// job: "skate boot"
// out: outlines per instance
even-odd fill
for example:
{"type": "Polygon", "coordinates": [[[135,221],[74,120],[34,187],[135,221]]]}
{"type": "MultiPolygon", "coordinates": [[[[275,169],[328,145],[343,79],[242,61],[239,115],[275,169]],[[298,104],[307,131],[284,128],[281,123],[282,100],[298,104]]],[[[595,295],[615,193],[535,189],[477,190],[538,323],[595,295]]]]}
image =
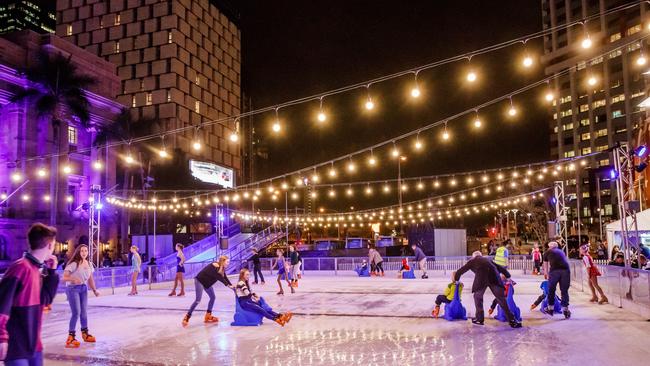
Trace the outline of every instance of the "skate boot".
{"type": "Polygon", "coordinates": [[[285,323],[284,317],[283,314],[280,314],[274,321],[281,326],[284,327],[285,323]]]}
{"type": "Polygon", "coordinates": [[[215,323],[219,321],[220,320],[216,317],[212,316],[212,312],[211,311],[207,311],[204,318],[204,323],[215,323]]]}
{"type": "Polygon", "coordinates": [[[492,315],[494,311],[494,310],[493,308],[489,308],[488,311],[488,315],[491,316],[492,316],[492,315]]]}
{"type": "Polygon", "coordinates": [[[82,338],[84,342],[90,343],[94,343],[96,342],[96,338],[90,334],[88,333],[88,329],[82,329],[82,338]]]}
{"type": "Polygon", "coordinates": [[[293,314],[290,312],[286,312],[281,316],[283,319],[284,324],[289,323],[289,322],[291,319],[293,314]]]}
{"type": "Polygon", "coordinates": [[[593,296],[589,301],[592,303],[600,302],[599,301],[599,300],[597,296],[593,296]]]}
{"type": "Polygon", "coordinates": [[[428,274],[424,273],[426,274],[423,274],[421,278],[424,279],[428,279],[428,277],[429,279],[428,274]]]}
{"type": "Polygon", "coordinates": [[[75,339],[75,332],[69,332],[69,333],[68,337],[66,341],[65,348],[77,348],[80,346],[80,342],[79,341],[75,339]]]}
{"type": "Polygon", "coordinates": [[[295,290],[294,287],[290,287],[292,295],[294,292],[295,294],[295,290]]]}
{"type": "Polygon", "coordinates": [[[597,304],[608,304],[608,298],[606,296],[602,296],[601,300],[597,302],[599,303],[597,304]]]}
{"type": "Polygon", "coordinates": [[[551,316],[555,315],[554,314],[554,308],[550,306],[549,306],[545,309],[545,313],[551,316]]]}
{"type": "Polygon", "coordinates": [[[472,324],[479,325],[484,325],[484,320],[479,320],[476,318],[472,318],[471,320],[472,324]]]}
{"type": "Polygon", "coordinates": [[[169,293],[168,297],[169,295],[169,297],[176,296],[176,292],[177,291],[173,290],[169,293]]]}
{"type": "Polygon", "coordinates": [[[539,305],[535,304],[531,304],[530,309],[531,311],[535,309],[537,309],[535,308],[539,305]]]}
{"type": "Polygon", "coordinates": [[[180,297],[184,297],[185,296],[185,292],[183,291],[182,291],[176,296],[180,297]]]}
{"type": "Polygon", "coordinates": [[[278,292],[277,295],[284,295],[284,291],[282,290],[278,292]]]}
{"type": "Polygon", "coordinates": [[[435,306],[434,310],[432,312],[432,316],[437,319],[439,317],[440,307],[441,306],[435,306]]]}
{"type": "Polygon", "coordinates": [[[512,328],[521,328],[522,326],[523,325],[519,322],[515,320],[511,321],[510,320],[509,324],[511,327],[512,328]]]}
{"type": "Polygon", "coordinates": [[[183,319],[182,321],[182,325],[183,327],[187,327],[189,323],[189,321],[191,316],[188,314],[186,314],[183,319]]]}
{"type": "Polygon", "coordinates": [[[569,319],[571,317],[571,313],[569,309],[567,308],[569,307],[565,307],[564,309],[563,307],[563,314],[565,318],[565,319],[569,319]]]}

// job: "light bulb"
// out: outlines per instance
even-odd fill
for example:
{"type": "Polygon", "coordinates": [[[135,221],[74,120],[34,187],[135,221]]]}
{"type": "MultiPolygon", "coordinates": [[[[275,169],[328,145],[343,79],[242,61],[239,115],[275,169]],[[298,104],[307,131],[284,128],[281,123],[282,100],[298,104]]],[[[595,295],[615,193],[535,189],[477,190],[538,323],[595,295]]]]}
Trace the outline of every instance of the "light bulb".
{"type": "Polygon", "coordinates": [[[592,41],[588,35],[586,38],[582,40],[581,45],[583,49],[587,49],[591,47],[592,45],[592,41]]]}
{"type": "Polygon", "coordinates": [[[129,154],[125,157],[125,162],[128,164],[132,164],[134,162],[134,158],[129,154]]]}
{"type": "Polygon", "coordinates": [[[37,171],[37,176],[42,178],[43,177],[47,176],[45,175],[47,174],[45,169],[41,168],[40,167],[37,171]]]}
{"type": "Polygon", "coordinates": [[[366,102],[365,104],[365,108],[368,110],[372,110],[374,107],[375,106],[373,101],[369,98],[366,102]]]}
{"type": "Polygon", "coordinates": [[[15,182],[18,182],[22,180],[22,174],[18,172],[13,172],[11,176],[11,180],[15,182]]]}
{"type": "Polygon", "coordinates": [[[548,102],[552,102],[555,98],[554,94],[552,94],[554,93],[550,91],[548,92],[547,92],[545,96],[545,100],[548,102]]]}
{"type": "Polygon", "coordinates": [[[66,198],[66,202],[71,203],[72,203],[73,199],[73,197],[71,196],[67,196],[66,198]]]}
{"type": "Polygon", "coordinates": [[[476,81],[477,77],[476,73],[474,71],[470,71],[467,75],[467,80],[468,82],[472,82],[476,81]]]}
{"type": "Polygon", "coordinates": [[[277,133],[280,132],[281,128],[281,126],[279,122],[280,121],[276,121],[272,126],[272,128],[273,132],[277,133]]]}
{"type": "Polygon", "coordinates": [[[330,177],[336,177],[337,173],[335,169],[333,168],[331,168],[328,173],[330,177]]]}
{"type": "Polygon", "coordinates": [[[411,96],[414,98],[418,98],[421,94],[421,93],[420,89],[416,86],[411,91],[411,96]]]}
{"type": "Polygon", "coordinates": [[[371,156],[368,161],[369,165],[373,166],[376,165],[376,158],[375,160],[374,156],[371,156]]]}
{"type": "Polygon", "coordinates": [[[231,133],[229,137],[231,142],[235,143],[238,142],[239,138],[239,136],[236,132],[232,132],[234,133],[231,133]]]}
{"type": "Polygon", "coordinates": [[[45,195],[43,198],[43,199],[45,202],[49,202],[51,199],[52,198],[48,195],[45,195]]]}
{"type": "Polygon", "coordinates": [[[595,86],[597,83],[597,78],[594,76],[590,76],[587,81],[588,85],[593,86],[595,86]]]}
{"type": "Polygon", "coordinates": [[[354,193],[354,191],[350,188],[349,187],[346,191],[346,193],[348,196],[352,196],[354,193]]]}
{"type": "Polygon", "coordinates": [[[0,194],[0,199],[4,200],[7,199],[8,195],[7,194],[3,192],[4,193],[0,194]]]}
{"type": "Polygon", "coordinates": [[[476,128],[480,128],[482,125],[482,121],[477,117],[474,121],[474,127],[476,128]]]}
{"type": "Polygon", "coordinates": [[[331,189],[330,189],[328,193],[329,196],[331,197],[335,197],[336,193],[335,190],[331,189]]]}
{"type": "Polygon", "coordinates": [[[522,61],[524,67],[528,68],[532,66],[533,64],[533,60],[530,56],[526,56],[525,58],[524,56],[523,63],[522,61]]]}
{"type": "Polygon", "coordinates": [[[356,166],[353,162],[349,162],[351,163],[348,163],[347,168],[349,172],[354,172],[356,170],[356,166]]]}
{"type": "Polygon", "coordinates": [[[317,174],[313,174],[311,178],[313,182],[317,183],[318,182],[320,181],[320,176],[317,174]]]}
{"type": "Polygon", "coordinates": [[[167,150],[163,149],[159,151],[159,156],[162,158],[167,158],[168,156],[167,150]]]}
{"type": "Polygon", "coordinates": [[[641,54],[637,59],[636,61],[637,65],[642,66],[646,64],[647,60],[643,54],[641,54]]]}
{"type": "Polygon", "coordinates": [[[68,165],[64,165],[64,167],[62,169],[65,174],[70,174],[72,170],[70,166],[68,165]]]}
{"type": "Polygon", "coordinates": [[[391,152],[391,155],[394,157],[398,157],[400,152],[399,151],[397,148],[393,148],[391,152]]]}
{"type": "Polygon", "coordinates": [[[442,135],[443,140],[448,140],[450,137],[450,135],[447,130],[445,130],[442,135]]]}
{"type": "Polygon", "coordinates": [[[23,201],[29,201],[30,197],[28,194],[23,194],[21,198],[22,198],[23,201]]]}
{"type": "Polygon", "coordinates": [[[371,195],[373,192],[372,188],[371,187],[367,187],[365,190],[365,192],[367,195],[371,195]]]}
{"type": "Polygon", "coordinates": [[[517,109],[513,106],[511,106],[508,111],[508,115],[511,116],[515,116],[517,113],[517,109]]]}
{"type": "Polygon", "coordinates": [[[192,146],[194,150],[201,150],[202,146],[201,142],[197,140],[195,141],[194,141],[192,146]]]}
{"type": "Polygon", "coordinates": [[[418,140],[416,140],[415,145],[414,145],[416,150],[421,150],[423,146],[421,142],[418,140]]]}
{"type": "Polygon", "coordinates": [[[96,170],[101,170],[103,167],[103,165],[101,161],[99,160],[97,160],[93,162],[93,168],[96,170]]]}
{"type": "Polygon", "coordinates": [[[317,118],[319,122],[325,122],[327,118],[326,114],[322,111],[318,113],[317,118]]]}

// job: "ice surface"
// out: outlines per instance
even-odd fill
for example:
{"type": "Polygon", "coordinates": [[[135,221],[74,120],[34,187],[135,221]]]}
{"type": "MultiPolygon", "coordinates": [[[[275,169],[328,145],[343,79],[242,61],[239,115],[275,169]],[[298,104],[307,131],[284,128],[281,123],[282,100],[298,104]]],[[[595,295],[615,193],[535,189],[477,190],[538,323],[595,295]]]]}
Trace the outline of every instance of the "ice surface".
{"type": "MultiPolygon", "coordinates": [[[[231,327],[234,305],[234,293],[218,283],[215,313],[221,320],[220,324],[204,325],[202,319],[207,303],[206,295],[187,328],[181,328],[180,321],[195,295],[190,290],[185,298],[168,298],[169,284],[156,284],[152,291],[140,285],[140,296],[128,297],[125,293],[89,298],[89,321],[91,333],[99,339],[96,344],[82,344],[79,349],[64,349],[70,311],[63,295],[59,296],[52,312],[46,315],[43,330],[46,365],[290,365],[618,365],[645,365],[650,359],[648,343],[650,322],[612,305],[589,304],[587,294],[571,290],[573,318],[565,321],[562,316],[546,317],[537,310],[530,311],[529,306],[539,294],[539,277],[515,275],[517,283],[515,301],[522,310],[524,329],[511,329],[504,323],[489,319],[483,328],[464,321],[452,322],[430,317],[434,299],[448,283],[448,275],[430,273],[431,279],[400,280],[388,273],[385,278],[359,278],[353,273],[339,272],[339,276],[308,273],[303,278],[296,294],[290,294],[285,283],[285,296],[277,296],[277,283],[268,275],[266,285],[253,286],[277,312],[291,310],[296,315],[285,328],[267,320],[259,327],[231,327]]],[[[470,291],[471,277],[467,276],[462,299],[470,315],[475,313],[470,291]]],[[[493,297],[488,292],[484,302],[488,307],[493,297]]],[[[187,289],[193,289],[193,280],[186,280],[187,289]]]]}

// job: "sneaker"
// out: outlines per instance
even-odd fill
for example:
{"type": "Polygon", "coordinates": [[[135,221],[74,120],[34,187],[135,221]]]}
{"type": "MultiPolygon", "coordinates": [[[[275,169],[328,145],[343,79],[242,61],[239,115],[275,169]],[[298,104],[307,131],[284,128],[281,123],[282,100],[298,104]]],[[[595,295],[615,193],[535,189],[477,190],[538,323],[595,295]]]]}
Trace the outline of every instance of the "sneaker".
{"type": "Polygon", "coordinates": [[[608,304],[608,298],[604,296],[603,296],[599,302],[598,300],[598,304],[608,304]]]}
{"type": "Polygon", "coordinates": [[[479,325],[484,325],[484,321],[483,320],[479,320],[476,318],[472,318],[471,320],[472,324],[479,325]]]}
{"type": "Polygon", "coordinates": [[[207,311],[204,318],[204,323],[215,323],[219,321],[220,320],[216,317],[212,316],[212,315],[211,311],[207,311]]]}
{"type": "Polygon", "coordinates": [[[65,348],[77,348],[80,346],[80,342],[79,341],[75,339],[75,337],[74,333],[70,333],[68,336],[68,337],[65,344],[65,348]]]}
{"type": "Polygon", "coordinates": [[[522,323],[519,322],[515,320],[510,322],[509,321],[509,325],[512,327],[510,328],[520,328],[522,327],[522,323]]]}
{"type": "Polygon", "coordinates": [[[85,342],[90,343],[94,343],[96,342],[96,338],[88,333],[88,330],[82,330],[82,338],[84,341],[85,342]]]}
{"type": "Polygon", "coordinates": [[[435,318],[439,318],[440,306],[436,306],[432,312],[432,316],[435,318]]]}
{"type": "Polygon", "coordinates": [[[563,314],[565,318],[565,319],[569,319],[571,317],[571,313],[569,309],[568,308],[564,308],[563,310],[563,314]]]}
{"type": "Polygon", "coordinates": [[[183,327],[187,327],[189,323],[190,317],[190,315],[188,314],[186,314],[183,319],[182,321],[182,325],[183,327]]]}

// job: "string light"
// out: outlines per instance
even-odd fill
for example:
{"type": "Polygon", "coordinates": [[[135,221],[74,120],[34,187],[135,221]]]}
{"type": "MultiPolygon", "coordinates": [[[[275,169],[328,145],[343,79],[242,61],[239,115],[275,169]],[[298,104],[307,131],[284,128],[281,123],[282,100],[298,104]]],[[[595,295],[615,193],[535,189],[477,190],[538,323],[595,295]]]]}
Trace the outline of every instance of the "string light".
{"type": "Polygon", "coordinates": [[[371,154],[368,160],[368,164],[371,166],[375,166],[377,162],[376,159],[373,154],[372,150],[371,149],[371,154]]]}
{"type": "Polygon", "coordinates": [[[476,115],[473,123],[474,127],[478,129],[479,128],[482,126],[482,122],[480,118],[479,117],[478,110],[476,110],[476,115]]]}
{"type": "Polygon", "coordinates": [[[348,162],[347,168],[348,172],[352,173],[355,172],[356,168],[356,166],[352,160],[350,158],[349,164],[348,162]]]}
{"type": "Polygon", "coordinates": [[[395,146],[395,142],[393,142],[393,150],[392,148],[391,153],[392,157],[396,158],[399,157],[400,153],[399,149],[395,146]]]}
{"type": "Polygon", "coordinates": [[[367,99],[364,105],[366,110],[370,111],[370,110],[374,109],[375,105],[370,95],[370,85],[369,83],[366,87],[367,91],[367,99]]]}
{"type": "Polygon", "coordinates": [[[22,181],[23,177],[21,173],[19,172],[15,172],[11,174],[11,180],[14,182],[18,182],[22,181]]]}
{"type": "Polygon", "coordinates": [[[277,134],[278,133],[281,131],[281,124],[279,119],[278,108],[275,108],[275,120],[272,126],[272,131],[277,134]]]}
{"type": "Polygon", "coordinates": [[[236,143],[239,141],[239,132],[240,126],[239,121],[237,118],[235,121],[235,130],[231,132],[230,136],[229,137],[231,142],[236,143]]]}
{"type": "Polygon", "coordinates": [[[202,149],[202,145],[199,135],[200,126],[198,126],[197,128],[196,126],[194,140],[192,144],[192,148],[196,151],[198,151],[202,149]]]}
{"type": "Polygon", "coordinates": [[[62,171],[66,174],[70,174],[72,172],[72,168],[70,167],[71,166],[67,164],[63,166],[62,171]]]}
{"type": "Polygon", "coordinates": [[[449,132],[447,130],[447,123],[445,120],[444,126],[444,130],[442,135],[442,139],[446,141],[449,140],[450,136],[449,132]]]}
{"type": "Polygon", "coordinates": [[[642,66],[646,64],[647,63],[647,59],[645,57],[643,53],[642,52],[636,60],[637,65],[642,66]]]}
{"type": "Polygon", "coordinates": [[[514,105],[512,97],[510,97],[510,107],[508,110],[508,115],[512,117],[513,117],[517,114],[517,110],[514,105]]]}
{"type": "Polygon", "coordinates": [[[321,97],[320,99],[319,97],[320,103],[319,112],[317,115],[317,120],[320,122],[324,122],[327,120],[327,116],[324,111],[323,108],[323,97],[321,97]]]}
{"type": "Polygon", "coordinates": [[[416,150],[421,150],[423,146],[423,145],[419,139],[419,132],[417,136],[416,135],[416,140],[414,146],[416,150]]]}
{"type": "Polygon", "coordinates": [[[523,60],[522,63],[525,68],[529,68],[533,65],[533,61],[532,57],[529,56],[531,55],[526,55],[523,60]]]}
{"type": "Polygon", "coordinates": [[[419,70],[414,73],[414,86],[411,90],[411,94],[410,92],[412,98],[419,98],[421,94],[420,88],[419,87],[417,78],[419,70]]]}
{"type": "Polygon", "coordinates": [[[586,24],[585,22],[584,26],[584,30],[585,36],[581,42],[581,46],[583,49],[587,49],[591,48],[593,43],[588,32],[587,33],[586,24]]]}
{"type": "Polygon", "coordinates": [[[330,168],[328,172],[328,175],[332,178],[336,177],[337,176],[337,172],[332,163],[330,168]]]}
{"type": "Polygon", "coordinates": [[[94,170],[98,171],[102,169],[103,167],[103,165],[102,161],[98,160],[95,160],[92,165],[94,170]]]}
{"type": "Polygon", "coordinates": [[[589,86],[595,86],[598,82],[598,80],[595,75],[592,75],[588,77],[587,82],[589,86]]]}
{"type": "Polygon", "coordinates": [[[37,171],[37,176],[41,178],[45,177],[47,175],[47,171],[43,168],[39,168],[37,171]]]}
{"type": "Polygon", "coordinates": [[[127,154],[125,158],[125,163],[128,165],[130,165],[134,163],[134,159],[130,152],[127,152],[127,154]]]}

